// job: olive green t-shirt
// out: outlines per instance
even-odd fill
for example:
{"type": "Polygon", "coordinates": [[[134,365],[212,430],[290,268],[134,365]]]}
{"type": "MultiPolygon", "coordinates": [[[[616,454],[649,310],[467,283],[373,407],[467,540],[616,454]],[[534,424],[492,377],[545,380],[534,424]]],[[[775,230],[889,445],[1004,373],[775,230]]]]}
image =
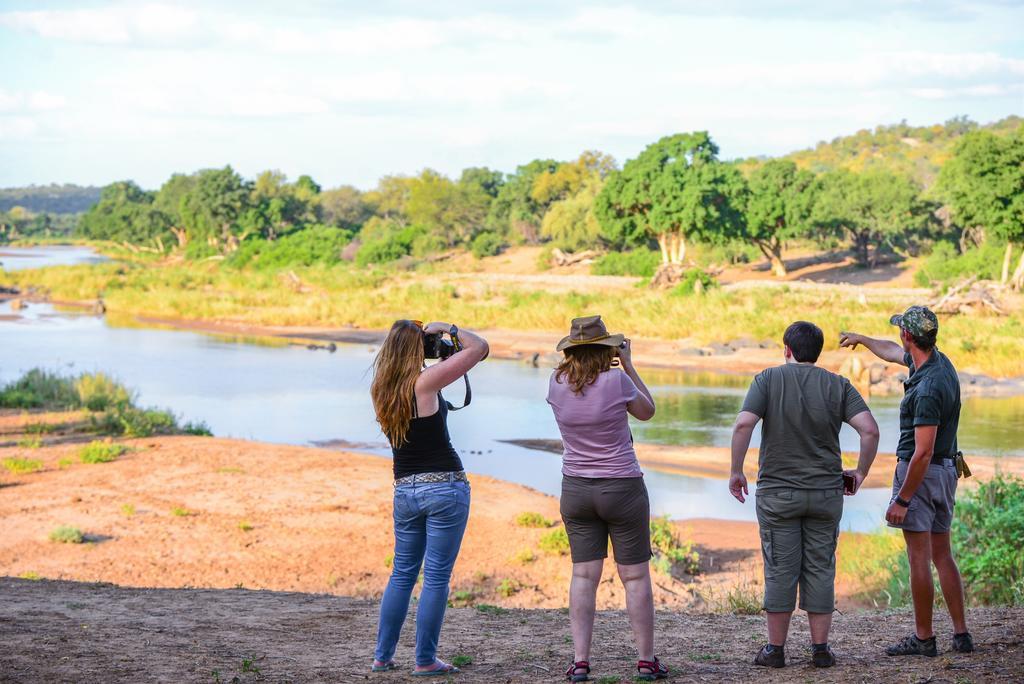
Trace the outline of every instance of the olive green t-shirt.
{"type": "Polygon", "coordinates": [[[753,413],[762,419],[762,429],[757,487],[765,490],[774,488],[827,489],[842,487],[842,465],[839,434],[842,423],[869,409],[860,394],[847,379],[814,365],[793,363],[766,369],[754,378],[741,410],[753,413]]]}

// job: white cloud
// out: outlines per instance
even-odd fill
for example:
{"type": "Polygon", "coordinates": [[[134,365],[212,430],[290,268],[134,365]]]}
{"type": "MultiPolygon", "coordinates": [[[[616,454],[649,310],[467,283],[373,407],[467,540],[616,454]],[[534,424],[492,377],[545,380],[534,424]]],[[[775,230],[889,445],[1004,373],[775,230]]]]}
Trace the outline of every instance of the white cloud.
{"type": "Polygon", "coordinates": [[[7,112],[13,112],[17,113],[50,111],[63,108],[67,103],[63,96],[42,91],[22,92],[11,92],[0,89],[0,113],[7,112]]]}
{"type": "Polygon", "coordinates": [[[150,42],[165,43],[190,35],[198,25],[198,15],[195,11],[170,5],[156,4],[114,6],[90,9],[16,11],[0,14],[0,25],[35,33],[42,37],[89,43],[112,44],[146,43],[150,42]]]}

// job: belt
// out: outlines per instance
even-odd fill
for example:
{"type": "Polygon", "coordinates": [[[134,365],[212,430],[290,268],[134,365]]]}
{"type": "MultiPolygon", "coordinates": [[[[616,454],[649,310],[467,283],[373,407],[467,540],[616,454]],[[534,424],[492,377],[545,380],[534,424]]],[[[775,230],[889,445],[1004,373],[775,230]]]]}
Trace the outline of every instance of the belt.
{"type": "Polygon", "coordinates": [[[464,482],[468,484],[469,481],[465,471],[451,471],[449,472],[437,472],[419,473],[398,478],[394,480],[394,486],[414,484],[439,483],[444,482],[464,482]]]}
{"type": "MultiPolygon", "coordinates": [[[[931,464],[948,465],[954,465],[954,457],[948,457],[934,456],[930,460],[931,464]]],[[[898,461],[910,462],[911,458],[898,457],[898,461]]]]}

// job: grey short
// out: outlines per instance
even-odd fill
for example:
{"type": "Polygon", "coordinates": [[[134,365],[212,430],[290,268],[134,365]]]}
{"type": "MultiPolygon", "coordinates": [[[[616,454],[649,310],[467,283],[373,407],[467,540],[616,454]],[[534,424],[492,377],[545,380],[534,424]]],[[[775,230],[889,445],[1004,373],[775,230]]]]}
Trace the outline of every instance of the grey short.
{"type": "Polygon", "coordinates": [[[810,613],[831,613],[834,609],[835,552],[843,506],[843,489],[811,489],[780,488],[756,491],[756,510],[760,531],[765,581],[764,610],[770,612],[792,612],[796,606],[797,590],[799,586],[800,608],[810,613]]]}
{"type": "MultiPolygon", "coordinates": [[[[946,533],[950,531],[955,505],[955,498],[958,480],[956,469],[952,459],[948,459],[940,463],[931,463],[922,482],[911,499],[904,522],[899,525],[889,525],[906,531],[919,532],[946,533]]],[[[899,460],[894,473],[892,496],[893,500],[903,485],[909,465],[909,461],[899,460]]]]}
{"type": "Polygon", "coordinates": [[[571,556],[574,564],[607,558],[610,537],[616,562],[625,565],[645,563],[652,557],[650,538],[650,504],[643,477],[621,478],[591,478],[563,476],[560,503],[560,510],[569,541],[571,556]]]}

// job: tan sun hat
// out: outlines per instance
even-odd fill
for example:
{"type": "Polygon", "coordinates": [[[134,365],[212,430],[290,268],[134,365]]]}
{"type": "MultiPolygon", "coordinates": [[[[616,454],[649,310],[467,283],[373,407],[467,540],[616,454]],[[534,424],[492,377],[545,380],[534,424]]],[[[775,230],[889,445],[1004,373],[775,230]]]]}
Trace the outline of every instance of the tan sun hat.
{"type": "Polygon", "coordinates": [[[562,339],[556,347],[556,351],[563,351],[568,348],[578,346],[594,344],[615,347],[619,347],[625,339],[623,334],[609,334],[605,325],[599,315],[583,317],[572,319],[570,334],[562,339]]]}

